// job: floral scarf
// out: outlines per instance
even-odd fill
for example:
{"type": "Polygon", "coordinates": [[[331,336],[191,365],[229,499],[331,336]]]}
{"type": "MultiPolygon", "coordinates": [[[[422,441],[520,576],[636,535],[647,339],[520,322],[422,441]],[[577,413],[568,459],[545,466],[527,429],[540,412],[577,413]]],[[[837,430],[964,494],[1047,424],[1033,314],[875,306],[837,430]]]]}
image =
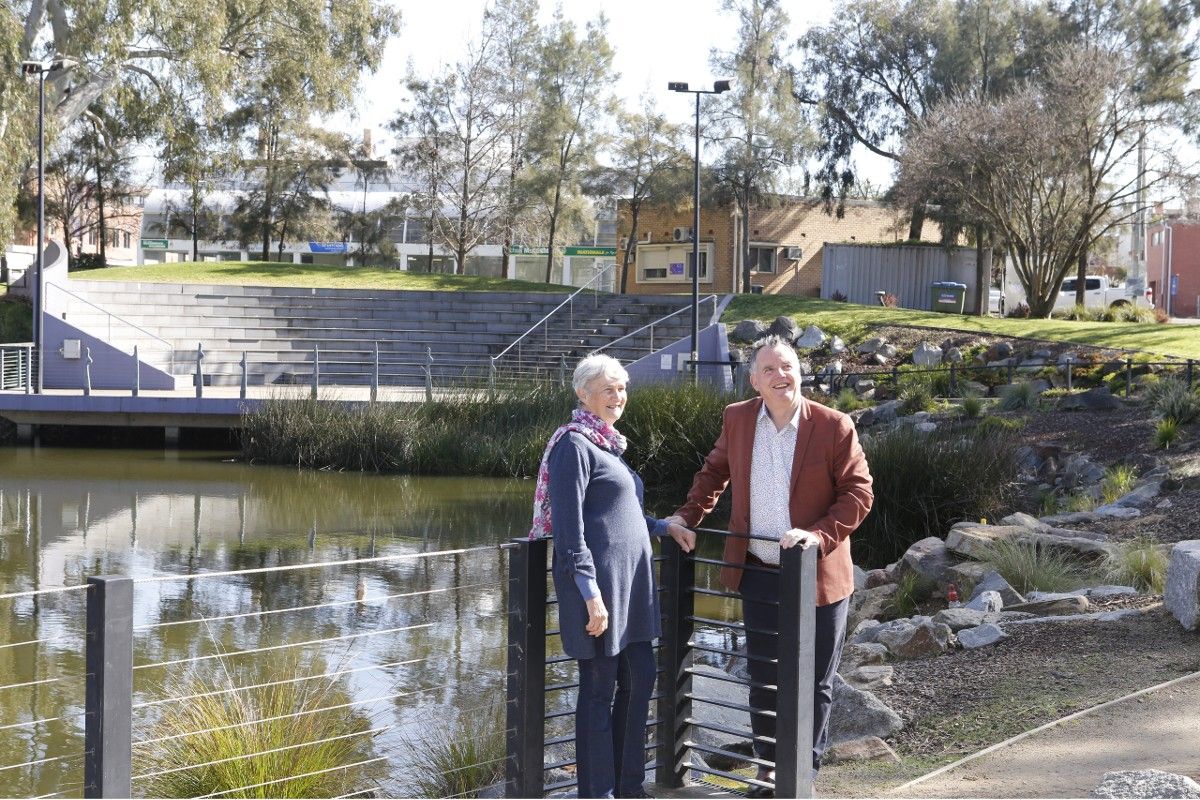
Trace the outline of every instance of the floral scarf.
{"type": "Polygon", "coordinates": [[[539,468],[535,492],[533,518],[529,539],[552,536],[549,492],[549,481],[548,460],[553,449],[560,439],[569,432],[574,431],[582,434],[599,447],[620,456],[627,447],[626,437],[621,434],[612,426],[584,409],[576,409],[572,414],[572,421],[558,428],[551,437],[544,451],[539,468]]]}

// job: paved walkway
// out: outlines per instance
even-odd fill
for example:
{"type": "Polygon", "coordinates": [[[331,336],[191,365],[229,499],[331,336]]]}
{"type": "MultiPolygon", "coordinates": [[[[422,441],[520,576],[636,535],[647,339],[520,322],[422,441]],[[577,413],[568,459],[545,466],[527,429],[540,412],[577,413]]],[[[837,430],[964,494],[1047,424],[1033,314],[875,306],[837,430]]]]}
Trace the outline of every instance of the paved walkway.
{"type": "Polygon", "coordinates": [[[1200,673],[1166,687],[1121,701],[1039,732],[927,780],[890,793],[894,797],[1025,798],[1087,797],[1108,771],[1154,769],[1181,774],[1200,780],[1200,673]]]}

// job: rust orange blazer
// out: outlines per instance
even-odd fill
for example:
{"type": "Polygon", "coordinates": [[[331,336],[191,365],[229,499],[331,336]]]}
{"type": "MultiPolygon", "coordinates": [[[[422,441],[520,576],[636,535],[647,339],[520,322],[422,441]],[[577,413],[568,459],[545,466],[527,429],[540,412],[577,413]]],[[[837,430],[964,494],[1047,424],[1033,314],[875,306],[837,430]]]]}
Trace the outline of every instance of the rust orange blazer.
{"type": "MultiPolygon", "coordinates": [[[[872,480],[852,419],[840,412],[802,398],[788,501],[792,526],[814,532],[820,536],[818,568],[817,605],[828,605],[851,595],[854,587],[849,537],[867,515],[873,503],[872,480]]],[[[675,512],[690,527],[696,527],[713,508],[726,487],[732,483],[732,509],[729,526],[730,532],[747,533],[750,528],[750,480],[754,435],[762,400],[757,398],[727,406],[724,411],[722,432],[700,471],[696,473],[685,504],[675,512]]],[[[723,560],[743,565],[747,559],[748,539],[726,538],[723,560]]],[[[722,567],[721,582],[736,592],[744,570],[737,567],[722,567]]]]}

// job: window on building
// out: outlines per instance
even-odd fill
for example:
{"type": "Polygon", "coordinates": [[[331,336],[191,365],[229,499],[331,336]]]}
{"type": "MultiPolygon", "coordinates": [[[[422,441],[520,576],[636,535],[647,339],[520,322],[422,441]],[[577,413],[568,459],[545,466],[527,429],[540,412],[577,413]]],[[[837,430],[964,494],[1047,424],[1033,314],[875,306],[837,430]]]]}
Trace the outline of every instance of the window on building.
{"type": "Polygon", "coordinates": [[[774,273],[776,270],[776,256],[777,248],[773,245],[753,245],[749,247],[748,262],[751,270],[756,272],[765,273],[774,273]]]}
{"type": "Polygon", "coordinates": [[[95,229],[88,231],[87,238],[87,243],[90,245],[96,245],[98,240],[98,236],[97,231],[95,229]]]}
{"type": "Polygon", "coordinates": [[[1155,231],[1152,236],[1152,244],[1156,246],[1160,244],[1161,236],[1161,231],[1155,231]]]}
{"type": "Polygon", "coordinates": [[[418,218],[407,218],[406,243],[429,243],[426,220],[418,218]]]}
{"type": "Polygon", "coordinates": [[[127,249],[131,247],[131,233],[128,231],[122,231],[122,246],[127,249]]]}
{"type": "MultiPolygon", "coordinates": [[[[700,264],[699,279],[703,281],[708,279],[708,253],[703,250],[699,252],[700,264]]],[[[694,254],[688,251],[687,258],[687,278],[690,280],[694,271],[693,266],[694,263],[693,258],[694,254]]]]}

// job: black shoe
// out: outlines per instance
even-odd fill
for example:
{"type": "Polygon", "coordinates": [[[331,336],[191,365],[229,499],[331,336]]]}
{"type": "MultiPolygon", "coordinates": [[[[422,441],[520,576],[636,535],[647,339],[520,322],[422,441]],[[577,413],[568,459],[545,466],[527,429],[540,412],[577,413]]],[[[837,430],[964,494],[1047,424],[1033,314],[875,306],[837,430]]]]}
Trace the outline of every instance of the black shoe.
{"type": "Polygon", "coordinates": [[[755,784],[749,784],[744,797],[751,798],[775,798],[775,789],[766,787],[755,784]]]}

